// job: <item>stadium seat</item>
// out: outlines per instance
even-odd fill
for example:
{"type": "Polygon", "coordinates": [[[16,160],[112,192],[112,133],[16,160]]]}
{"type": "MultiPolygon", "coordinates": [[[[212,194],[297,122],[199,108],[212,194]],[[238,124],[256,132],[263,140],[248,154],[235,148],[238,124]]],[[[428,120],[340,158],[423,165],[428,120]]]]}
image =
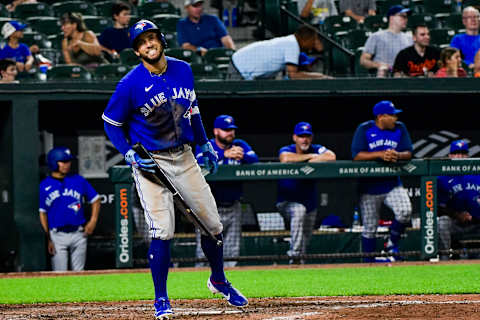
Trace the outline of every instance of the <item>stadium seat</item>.
{"type": "Polygon", "coordinates": [[[45,48],[45,49],[40,48],[40,54],[51,61],[52,61],[53,65],[56,65],[60,63],[63,61],[63,57],[61,51],[56,49],[51,48],[49,49],[45,48]]]}
{"type": "Polygon", "coordinates": [[[451,40],[455,34],[455,30],[450,29],[446,28],[441,28],[443,29],[434,29],[430,30],[431,41],[431,45],[434,45],[440,48],[448,47],[451,41],[451,40]]]}
{"type": "Polygon", "coordinates": [[[129,66],[120,64],[103,64],[105,65],[100,65],[96,68],[94,73],[95,79],[100,80],[118,80],[122,78],[129,70],[129,66]]]}
{"type": "Polygon", "coordinates": [[[346,33],[351,30],[356,29],[357,25],[356,21],[350,17],[341,15],[336,15],[338,16],[327,16],[323,24],[325,32],[331,36],[340,33],[338,32],[342,32],[346,33]]]}
{"type": "Polygon", "coordinates": [[[235,51],[231,49],[225,48],[213,48],[208,50],[204,57],[204,60],[208,63],[216,65],[219,70],[227,72],[228,66],[230,62],[231,57],[235,51]]]}
{"type": "Polygon", "coordinates": [[[139,58],[131,48],[129,48],[122,50],[120,53],[120,60],[123,65],[131,66],[135,66],[139,64],[140,62],[139,58]]]}
{"type": "Polygon", "coordinates": [[[157,14],[152,17],[153,22],[157,25],[162,32],[167,33],[176,32],[176,28],[177,24],[180,19],[180,16],[175,14],[157,14]]]}
{"type": "Polygon", "coordinates": [[[61,50],[62,48],[62,42],[64,38],[63,32],[59,34],[50,35],[47,37],[50,42],[51,42],[52,48],[61,50]]]}
{"type": "Polygon", "coordinates": [[[452,13],[456,12],[457,8],[457,4],[456,0],[424,0],[424,5],[427,13],[434,14],[435,17],[438,18],[446,17],[452,13]]]}
{"type": "Polygon", "coordinates": [[[142,5],[138,7],[138,14],[143,17],[148,18],[148,17],[152,17],[158,14],[172,14],[179,15],[181,14],[180,10],[175,7],[174,5],[169,2],[147,2],[142,5]]]}
{"type": "Polygon", "coordinates": [[[179,48],[173,48],[165,50],[165,55],[169,56],[185,61],[189,63],[202,63],[202,58],[193,51],[191,50],[179,48]]]}
{"type": "Polygon", "coordinates": [[[5,17],[0,17],[0,31],[1,29],[6,22],[13,20],[13,18],[5,17]]]}
{"type": "Polygon", "coordinates": [[[6,9],[4,5],[0,3],[0,17],[10,17],[10,12],[6,9]]]}
{"type": "Polygon", "coordinates": [[[111,18],[112,16],[112,10],[113,2],[111,1],[100,1],[102,2],[97,2],[95,3],[95,7],[97,11],[98,16],[102,16],[107,18],[111,18]]]}
{"type": "Polygon", "coordinates": [[[337,48],[336,47],[332,47],[331,52],[331,56],[330,69],[333,74],[333,76],[338,77],[344,77],[349,76],[351,75],[350,66],[350,59],[348,55],[337,48]]]}
{"type": "Polygon", "coordinates": [[[52,48],[52,43],[47,37],[47,36],[41,33],[33,31],[34,32],[24,32],[24,35],[21,41],[29,46],[36,44],[41,49],[43,49],[48,48],[46,49],[52,48]]]}
{"type": "Polygon", "coordinates": [[[88,29],[92,31],[97,34],[99,34],[103,32],[107,27],[109,27],[113,26],[113,20],[105,17],[93,16],[84,16],[83,19],[88,29]]]}
{"type": "Polygon", "coordinates": [[[408,19],[407,28],[411,29],[415,26],[420,25],[418,24],[423,24],[427,25],[430,30],[434,29],[439,27],[439,23],[438,21],[433,14],[412,14],[408,19]]]}
{"type": "Polygon", "coordinates": [[[76,65],[58,65],[53,67],[47,71],[47,80],[52,81],[56,80],[61,81],[70,80],[75,81],[92,80],[92,75],[85,67],[76,65]]]}
{"type": "Polygon", "coordinates": [[[388,25],[388,21],[386,17],[383,15],[376,15],[374,16],[369,16],[365,18],[363,26],[365,30],[373,32],[375,32],[382,29],[386,29],[388,25]]]}
{"type": "Polygon", "coordinates": [[[27,19],[27,24],[34,30],[47,35],[52,35],[57,34],[61,32],[61,27],[59,19],[54,17],[32,17],[27,19]]]}
{"type": "Polygon", "coordinates": [[[362,66],[360,63],[360,58],[363,52],[363,48],[358,48],[355,52],[355,76],[360,77],[370,77],[371,75],[370,71],[362,66]]]}
{"type": "Polygon", "coordinates": [[[212,64],[198,63],[191,63],[191,66],[194,77],[197,80],[223,80],[225,77],[225,75],[221,73],[218,69],[216,65],[212,64]]]}
{"type": "Polygon", "coordinates": [[[90,15],[95,16],[97,15],[96,8],[90,3],[82,1],[68,1],[64,2],[57,2],[52,5],[52,8],[54,12],[55,16],[59,17],[63,15],[64,13],[69,12],[78,12],[84,15],[90,15]]]}
{"type": "Polygon", "coordinates": [[[178,47],[177,38],[176,32],[171,32],[173,33],[164,33],[165,38],[167,43],[168,48],[176,48],[178,47]]]}
{"type": "Polygon", "coordinates": [[[462,14],[460,13],[456,14],[452,14],[445,19],[445,23],[444,27],[456,30],[457,33],[460,33],[465,31],[465,27],[462,20],[462,14]]]}
{"type": "Polygon", "coordinates": [[[366,41],[371,34],[372,33],[371,31],[359,30],[353,30],[346,34],[337,38],[340,43],[346,48],[353,50],[355,50],[360,47],[364,46],[366,41]]]}
{"type": "Polygon", "coordinates": [[[50,16],[54,15],[49,5],[45,3],[37,2],[39,3],[28,3],[20,4],[16,6],[14,11],[13,14],[14,17],[20,19],[25,20],[30,17],[41,16],[50,16]]]}

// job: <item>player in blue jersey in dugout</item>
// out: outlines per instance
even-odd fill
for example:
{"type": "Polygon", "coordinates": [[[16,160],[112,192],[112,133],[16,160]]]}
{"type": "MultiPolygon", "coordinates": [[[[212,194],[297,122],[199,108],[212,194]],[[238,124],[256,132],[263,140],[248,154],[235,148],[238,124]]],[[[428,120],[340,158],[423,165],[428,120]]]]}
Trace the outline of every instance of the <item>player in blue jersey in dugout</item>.
{"type": "MultiPolygon", "coordinates": [[[[132,171],[141,203],[145,213],[145,220],[149,225],[151,241],[148,256],[155,292],[155,319],[169,318],[173,313],[167,291],[167,280],[170,263],[170,243],[174,235],[175,226],[173,196],[166,187],[153,183],[143,176],[142,172],[151,172],[155,162],[160,166],[182,196],[187,204],[198,216],[218,240],[222,240],[222,226],[214,198],[197,162],[192,151],[191,143],[198,145],[204,154],[203,166],[213,174],[217,168],[217,154],[206,137],[194,88],[194,81],[192,71],[188,63],[165,55],[166,42],[164,36],[155,24],[147,20],[141,20],[130,28],[130,41],[136,55],[140,57],[141,63],[120,80],[102,116],[106,133],[114,145],[125,157],[126,162],[132,166],[132,171]],[[132,148],[137,143],[141,143],[151,154],[154,159],[143,159],[132,148]]],[[[248,304],[248,300],[227,281],[224,271],[222,246],[217,246],[217,242],[202,234],[201,241],[202,248],[210,264],[211,274],[207,281],[207,286],[212,293],[221,293],[231,305],[241,307],[248,304]]]]}
{"type": "Polygon", "coordinates": [[[47,155],[47,163],[52,173],[40,183],[39,198],[39,212],[41,225],[47,235],[48,253],[52,255],[51,262],[53,271],[68,271],[69,257],[72,271],[82,271],[85,265],[87,252],[87,237],[92,234],[97,224],[100,208],[100,199],[98,194],[90,184],[80,175],[70,173],[71,163],[74,157],[69,148],[62,147],[51,149],[47,155]],[[87,223],[84,213],[84,200],[91,204],[91,217],[87,223]]]}
{"type": "MultiPolygon", "coordinates": [[[[410,220],[412,208],[409,196],[399,177],[382,177],[378,178],[363,178],[359,181],[360,207],[363,225],[362,240],[362,251],[367,253],[376,251],[376,231],[379,219],[382,202],[393,211],[394,217],[390,230],[390,236],[384,248],[392,253],[391,257],[381,258],[369,257],[365,258],[365,262],[388,262],[400,259],[396,253],[400,252],[398,247],[401,236],[410,220]]],[[[398,114],[403,111],[396,108],[391,101],[384,100],[377,103],[373,108],[375,119],[360,124],[356,130],[352,143],[352,157],[354,161],[381,161],[392,163],[402,160],[410,160],[412,156],[412,145],[410,136],[404,124],[398,120],[398,114]]]]}
{"type": "MultiPolygon", "coordinates": [[[[472,235],[478,235],[480,231],[480,175],[460,175],[456,176],[444,176],[438,177],[437,183],[438,205],[438,222],[439,250],[448,250],[459,246],[457,242],[462,237],[467,234],[472,235]]],[[[469,146],[466,140],[460,139],[452,142],[450,146],[449,158],[453,160],[469,159],[469,146]]],[[[440,260],[447,260],[451,258],[452,254],[440,254],[440,260]]]]}

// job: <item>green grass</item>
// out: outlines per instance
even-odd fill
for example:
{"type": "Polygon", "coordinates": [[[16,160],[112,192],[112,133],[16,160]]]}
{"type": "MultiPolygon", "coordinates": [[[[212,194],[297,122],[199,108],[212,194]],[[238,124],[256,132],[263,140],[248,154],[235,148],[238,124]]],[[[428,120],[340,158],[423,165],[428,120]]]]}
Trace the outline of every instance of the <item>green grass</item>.
{"type": "MultiPolygon", "coordinates": [[[[377,267],[314,269],[234,270],[227,272],[228,279],[248,297],[329,296],[412,294],[447,294],[476,293],[480,292],[480,265],[440,265],[377,267]]],[[[128,273],[126,274],[111,274],[76,276],[60,276],[29,278],[0,278],[0,303],[78,302],[91,301],[153,300],[153,284],[149,273],[128,273]]],[[[207,271],[187,271],[183,272],[170,272],[168,286],[170,299],[200,299],[213,297],[206,287],[206,281],[209,274],[207,271]]]]}

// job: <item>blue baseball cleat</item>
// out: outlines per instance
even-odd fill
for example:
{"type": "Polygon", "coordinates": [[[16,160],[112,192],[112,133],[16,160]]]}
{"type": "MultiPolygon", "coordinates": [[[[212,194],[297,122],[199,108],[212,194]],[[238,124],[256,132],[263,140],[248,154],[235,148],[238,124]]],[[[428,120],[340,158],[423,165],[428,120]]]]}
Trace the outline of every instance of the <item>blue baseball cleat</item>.
{"type": "Polygon", "coordinates": [[[223,295],[230,305],[238,307],[243,307],[248,305],[248,301],[245,296],[244,296],[227,281],[225,282],[214,282],[210,277],[206,285],[213,294],[219,293],[223,295]]]}
{"type": "Polygon", "coordinates": [[[155,319],[159,320],[162,319],[169,319],[173,314],[173,312],[169,301],[168,298],[163,298],[161,299],[155,300],[154,304],[155,310],[155,319]]]}

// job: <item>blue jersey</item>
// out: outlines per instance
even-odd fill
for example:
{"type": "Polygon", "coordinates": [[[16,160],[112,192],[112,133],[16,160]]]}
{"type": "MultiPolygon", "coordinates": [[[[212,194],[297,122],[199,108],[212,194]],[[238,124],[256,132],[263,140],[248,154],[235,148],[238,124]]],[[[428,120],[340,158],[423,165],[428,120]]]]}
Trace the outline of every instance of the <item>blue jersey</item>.
{"type": "MultiPolygon", "coordinates": [[[[315,180],[311,179],[281,179],[278,183],[278,197],[277,195],[278,202],[288,201],[289,202],[297,202],[303,204],[307,208],[307,212],[314,210],[318,204],[318,199],[317,184],[315,180]]],[[[328,151],[328,149],[321,145],[317,144],[312,144],[307,152],[310,153],[322,154],[328,151]]],[[[279,152],[279,155],[285,152],[296,153],[296,144],[292,144],[287,146],[282,147],[279,152]]]]}
{"type": "MultiPolygon", "coordinates": [[[[242,183],[231,181],[223,181],[221,182],[213,182],[209,183],[210,187],[218,205],[220,206],[224,205],[227,206],[240,199],[243,193],[242,187],[242,183]]],[[[215,143],[215,139],[209,139],[218,157],[218,165],[232,165],[249,164],[258,162],[258,157],[249,144],[243,140],[239,139],[234,139],[231,146],[238,146],[243,148],[244,152],[244,159],[238,160],[224,157],[224,149],[222,149],[215,143]]],[[[196,153],[197,162],[202,163],[203,154],[200,148],[197,146],[195,155],[196,153]]]]}
{"type": "Polygon", "coordinates": [[[223,47],[221,40],[221,38],[227,35],[227,31],[223,23],[214,15],[205,14],[201,16],[199,23],[194,23],[187,17],[180,20],[177,24],[177,40],[180,47],[183,43],[187,42],[197,47],[203,47],[207,49],[223,47]]]}
{"type": "Polygon", "coordinates": [[[468,211],[475,218],[480,219],[480,175],[464,175],[462,176],[446,176],[438,177],[437,184],[437,200],[439,205],[458,212],[468,211]]]}
{"type": "Polygon", "coordinates": [[[27,57],[31,56],[32,55],[28,46],[22,43],[19,43],[19,45],[16,49],[12,48],[7,44],[4,46],[0,48],[0,59],[11,59],[17,62],[25,63],[27,61],[27,57]]]}
{"type": "Polygon", "coordinates": [[[166,56],[167,68],[163,74],[157,75],[153,74],[140,63],[119,82],[102,116],[103,120],[111,125],[121,127],[125,125],[127,138],[132,145],[138,142],[142,143],[148,151],[162,150],[188,143],[193,142],[193,132],[191,124],[191,116],[199,113],[198,105],[195,92],[193,75],[190,67],[186,62],[166,56]]]}
{"type": "MultiPolygon", "coordinates": [[[[370,120],[359,125],[354,135],[351,150],[353,159],[360,152],[364,151],[369,152],[383,151],[384,150],[393,149],[399,152],[408,151],[412,152],[413,149],[411,139],[405,125],[401,122],[397,121],[394,130],[383,130],[377,127],[374,120],[370,120]]],[[[387,193],[397,186],[401,185],[400,177],[396,177],[392,178],[381,178],[361,179],[360,192],[370,194],[383,194],[387,193]]]]}
{"type": "Polygon", "coordinates": [[[67,175],[62,181],[49,176],[40,183],[40,192],[39,211],[47,213],[49,228],[56,228],[68,225],[73,226],[79,226],[85,223],[83,204],[83,197],[90,203],[94,202],[100,197],[94,189],[82,176],[75,174],[67,175]]]}

